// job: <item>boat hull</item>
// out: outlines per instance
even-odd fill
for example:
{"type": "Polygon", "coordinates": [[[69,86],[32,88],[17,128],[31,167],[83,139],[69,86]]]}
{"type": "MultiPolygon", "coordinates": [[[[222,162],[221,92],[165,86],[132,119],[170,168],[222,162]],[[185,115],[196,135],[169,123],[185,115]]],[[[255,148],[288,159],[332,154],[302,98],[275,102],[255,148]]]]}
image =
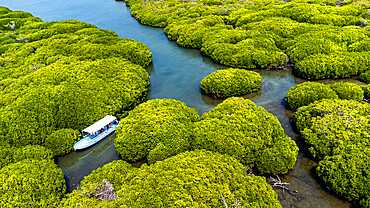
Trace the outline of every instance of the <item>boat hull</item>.
{"type": "Polygon", "coordinates": [[[81,150],[89,147],[97,143],[109,135],[114,132],[115,128],[120,124],[117,124],[105,131],[96,136],[97,137],[91,138],[84,138],[80,140],[73,146],[74,150],[81,150]]]}

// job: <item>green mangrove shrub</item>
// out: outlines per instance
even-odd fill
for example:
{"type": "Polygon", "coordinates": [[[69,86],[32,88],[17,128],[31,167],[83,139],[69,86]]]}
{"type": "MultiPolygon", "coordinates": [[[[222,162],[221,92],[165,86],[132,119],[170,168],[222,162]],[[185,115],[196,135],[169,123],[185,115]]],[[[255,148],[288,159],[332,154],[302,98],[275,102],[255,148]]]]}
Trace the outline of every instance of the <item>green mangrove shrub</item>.
{"type": "Polygon", "coordinates": [[[298,129],[302,137],[309,145],[309,149],[313,156],[321,160],[316,170],[318,176],[324,182],[328,189],[341,196],[351,201],[357,201],[362,207],[367,207],[369,202],[369,179],[368,175],[370,171],[369,166],[369,144],[368,146],[370,115],[370,104],[353,100],[328,100],[324,99],[300,108],[299,108],[293,117],[292,122],[298,129]]]}
{"type": "Polygon", "coordinates": [[[43,160],[52,160],[53,156],[53,152],[51,150],[39,145],[29,145],[19,148],[8,146],[0,146],[0,169],[12,163],[15,163],[26,159],[43,160]]]}
{"type": "Polygon", "coordinates": [[[331,89],[333,89],[336,93],[338,95],[339,99],[344,99],[351,100],[362,101],[364,97],[364,92],[360,86],[354,83],[346,82],[339,82],[329,85],[331,89]]]}
{"type": "Polygon", "coordinates": [[[286,95],[285,100],[288,108],[295,110],[299,108],[299,107],[306,106],[316,101],[323,99],[335,99],[339,98],[335,91],[332,90],[330,86],[321,83],[313,82],[306,82],[299,84],[290,88],[286,95]]]}
{"type": "Polygon", "coordinates": [[[129,183],[125,184],[119,192],[124,193],[124,197],[118,197],[119,204],[124,204],[130,207],[201,207],[223,207],[222,196],[229,205],[234,203],[236,198],[244,207],[281,207],[276,194],[273,190],[270,185],[268,185],[263,177],[254,176],[253,174],[248,175],[243,166],[235,159],[229,156],[202,150],[198,151],[184,152],[172,157],[149,166],[143,165],[129,183]]]}
{"type": "Polygon", "coordinates": [[[147,46],[137,41],[119,37],[115,32],[99,29],[93,25],[74,20],[70,20],[55,22],[44,22],[28,13],[20,12],[13,12],[7,9],[2,9],[0,16],[1,27],[0,50],[0,113],[0,140],[4,143],[18,147],[29,145],[45,145],[45,141],[49,142],[48,147],[52,148],[55,154],[63,154],[69,151],[71,141],[58,149],[50,143],[48,136],[61,129],[69,128],[81,130],[106,115],[112,114],[122,118],[130,110],[144,99],[147,93],[149,84],[149,76],[143,67],[148,66],[152,60],[151,53],[147,46]]]}
{"type": "Polygon", "coordinates": [[[230,69],[218,70],[205,77],[200,83],[201,88],[203,93],[211,95],[218,97],[228,97],[247,94],[261,89],[262,77],[257,72],[249,71],[242,69],[234,69],[230,69]]]}
{"type": "Polygon", "coordinates": [[[15,163],[11,164],[0,169],[0,203],[1,207],[57,207],[66,192],[66,188],[63,171],[51,160],[32,160],[28,159],[15,163]]]}
{"type": "Polygon", "coordinates": [[[34,73],[27,75],[17,82],[7,86],[0,96],[4,99],[4,105],[0,110],[1,114],[0,121],[1,130],[0,131],[0,138],[4,141],[16,146],[21,146],[29,144],[33,144],[44,145],[45,138],[56,130],[66,128],[71,128],[81,130],[108,114],[120,115],[124,115],[134,106],[144,99],[149,83],[149,76],[142,67],[133,64],[127,61],[116,59],[107,59],[96,61],[79,61],[75,59],[70,59],[64,58],[56,62],[52,65],[40,68],[34,73]],[[20,111],[16,109],[24,109],[20,111]]]}
{"type": "Polygon", "coordinates": [[[366,83],[370,84],[370,72],[364,72],[366,73],[362,73],[360,76],[360,78],[366,82],[366,83]]]}
{"type": "Polygon", "coordinates": [[[183,102],[171,99],[153,99],[139,105],[130,112],[128,116],[121,120],[119,126],[116,130],[117,136],[115,139],[115,144],[118,154],[125,160],[133,162],[146,158],[147,158],[150,164],[164,159],[185,151],[189,150],[190,146],[190,142],[192,135],[193,123],[199,119],[199,116],[195,109],[187,107],[183,102]]]}
{"type": "Polygon", "coordinates": [[[370,99],[370,84],[366,84],[368,85],[361,85],[361,87],[364,92],[364,98],[366,99],[370,99]]]}
{"type": "Polygon", "coordinates": [[[54,132],[46,137],[44,143],[45,146],[53,151],[54,155],[62,155],[67,153],[73,150],[73,145],[77,142],[80,137],[80,132],[76,130],[68,128],[66,129],[60,129],[54,132]]]}
{"type": "Polygon", "coordinates": [[[307,57],[301,61],[296,64],[294,70],[297,75],[306,79],[310,79],[317,80],[315,79],[338,78],[346,78],[357,75],[363,73],[367,71],[370,65],[370,52],[344,52],[342,53],[317,54],[307,57]]]}
{"type": "Polygon", "coordinates": [[[340,152],[350,145],[363,145],[368,146],[367,143],[369,137],[370,109],[370,104],[351,100],[328,100],[324,99],[298,109],[294,115],[292,121],[293,125],[295,125],[305,141],[310,145],[309,149],[313,156],[322,159],[326,156],[331,156],[340,152]]]}
{"type": "Polygon", "coordinates": [[[83,179],[80,184],[77,190],[75,190],[67,195],[62,201],[60,206],[63,207],[125,207],[124,205],[115,203],[118,201],[110,200],[102,200],[104,201],[99,200],[98,193],[102,186],[101,183],[102,181],[106,181],[112,184],[113,191],[110,193],[106,190],[105,194],[99,194],[112,197],[111,199],[116,199],[118,196],[123,197],[121,192],[118,191],[123,187],[124,184],[128,184],[136,174],[136,168],[134,168],[128,163],[122,160],[118,160],[109,163],[100,168],[94,171],[83,179]]]}
{"type": "Polygon", "coordinates": [[[370,153],[370,149],[367,145],[365,149],[358,145],[358,147],[355,146],[350,148],[350,150],[345,152],[345,153],[327,157],[320,161],[316,171],[321,180],[324,182],[329,190],[351,201],[360,201],[360,207],[367,207],[370,199],[368,194],[370,191],[370,177],[368,177],[370,173],[369,163],[370,153]]]}
{"type": "Polygon", "coordinates": [[[203,150],[195,150],[197,151],[184,152],[149,166],[145,164],[140,169],[133,169],[127,162],[121,161],[115,161],[106,165],[92,173],[83,180],[79,189],[69,194],[62,200],[61,207],[147,207],[219,207],[223,206],[222,198],[230,205],[235,203],[236,198],[244,207],[281,207],[276,194],[263,177],[248,174],[242,164],[230,156],[203,150]],[[114,191],[117,195],[116,199],[109,201],[105,200],[101,201],[94,198],[94,192],[99,185],[102,179],[111,181],[114,187],[114,191]]]}
{"type": "Polygon", "coordinates": [[[294,70],[295,74],[306,79],[342,78],[354,76],[368,71],[370,64],[368,55],[369,47],[369,34],[368,29],[364,27],[369,16],[366,2],[356,2],[352,1],[340,2],[341,7],[336,7],[337,2],[330,0],[321,1],[299,0],[284,2],[274,0],[249,2],[237,1],[204,0],[192,1],[180,1],[174,0],[151,2],[140,0],[130,0],[126,3],[130,6],[131,15],[137,19],[140,23],[158,27],[165,27],[165,32],[170,39],[185,47],[199,48],[203,54],[211,57],[215,62],[232,67],[247,68],[279,68],[284,67],[290,62],[295,64],[294,70]]]}
{"type": "Polygon", "coordinates": [[[203,114],[200,121],[195,124],[194,131],[194,138],[191,146],[195,149],[203,149],[233,156],[243,164],[251,168],[254,168],[261,172],[269,173],[273,174],[278,173],[287,173],[289,169],[293,169],[298,153],[298,148],[293,140],[285,135],[280,123],[277,118],[261,107],[255,105],[252,101],[242,98],[231,97],[227,99],[207,113],[203,114]]]}

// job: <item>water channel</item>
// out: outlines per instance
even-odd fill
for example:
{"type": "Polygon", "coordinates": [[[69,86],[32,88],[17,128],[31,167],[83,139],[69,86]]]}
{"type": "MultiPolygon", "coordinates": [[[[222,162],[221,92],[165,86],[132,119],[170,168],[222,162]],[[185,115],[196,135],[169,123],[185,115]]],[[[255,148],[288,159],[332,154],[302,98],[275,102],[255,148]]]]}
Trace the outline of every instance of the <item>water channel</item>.
{"type": "MultiPolygon", "coordinates": [[[[0,0],[0,5],[5,6],[13,10],[20,10],[29,12],[45,21],[56,21],[70,19],[75,19],[93,24],[103,29],[113,30],[122,37],[135,39],[147,45],[153,54],[153,62],[147,70],[151,76],[151,86],[148,99],[161,98],[171,98],[183,101],[189,106],[195,108],[201,115],[218,105],[222,100],[215,100],[200,93],[199,83],[205,76],[218,69],[228,68],[214,63],[208,58],[202,56],[198,50],[179,47],[175,42],[169,41],[161,28],[155,28],[139,24],[135,19],[130,16],[129,8],[123,2],[112,0],[0,0]]],[[[276,188],[282,207],[329,207],[342,208],[351,207],[350,203],[344,201],[327,192],[316,179],[313,171],[317,163],[300,153],[295,167],[286,175],[282,177],[282,181],[290,183],[289,189],[299,191],[293,195],[276,188]]],[[[255,70],[263,76],[262,89],[258,92],[243,97],[253,100],[258,105],[262,106],[268,111],[278,117],[287,135],[293,139],[297,136],[293,133],[290,121],[293,112],[285,109],[284,97],[291,86],[304,82],[305,81],[292,75],[290,69],[278,71],[255,70]]],[[[57,159],[57,163],[63,170],[69,191],[73,190],[84,177],[103,165],[119,158],[115,150],[114,134],[93,147],[83,151],[73,152],[57,159]]],[[[327,80],[322,82],[330,83],[334,80],[327,80]]],[[[361,83],[353,79],[349,82],[361,83]]]]}

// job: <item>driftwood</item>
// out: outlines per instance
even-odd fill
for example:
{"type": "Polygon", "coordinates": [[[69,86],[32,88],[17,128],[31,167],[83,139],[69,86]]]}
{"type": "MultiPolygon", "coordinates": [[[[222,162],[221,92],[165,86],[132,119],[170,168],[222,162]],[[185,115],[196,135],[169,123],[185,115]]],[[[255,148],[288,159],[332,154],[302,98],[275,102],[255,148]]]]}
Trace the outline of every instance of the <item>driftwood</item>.
{"type": "MultiPolygon", "coordinates": [[[[108,181],[104,179],[103,178],[102,183],[102,184],[98,185],[100,186],[96,185],[93,187],[98,187],[93,189],[87,194],[87,197],[91,198],[95,198],[101,201],[107,200],[108,201],[112,201],[117,199],[118,198],[117,194],[113,191],[114,189],[113,184],[112,184],[108,181]]],[[[85,195],[85,192],[83,190],[79,190],[77,186],[77,190],[84,195],[85,195]]]]}
{"type": "MultiPolygon", "coordinates": [[[[240,201],[237,200],[239,199],[235,199],[235,203],[231,205],[231,208],[235,208],[242,207],[242,205],[240,201]]],[[[221,200],[222,200],[225,207],[226,208],[228,208],[228,206],[225,200],[225,199],[221,193],[221,200]]]]}
{"type": "Polygon", "coordinates": [[[293,191],[287,188],[288,187],[286,186],[290,184],[286,182],[282,182],[278,175],[275,175],[276,178],[275,178],[271,176],[268,179],[269,183],[273,183],[272,186],[274,187],[278,187],[289,192],[290,194],[295,195],[293,194],[297,193],[299,192],[295,190],[293,191]]]}

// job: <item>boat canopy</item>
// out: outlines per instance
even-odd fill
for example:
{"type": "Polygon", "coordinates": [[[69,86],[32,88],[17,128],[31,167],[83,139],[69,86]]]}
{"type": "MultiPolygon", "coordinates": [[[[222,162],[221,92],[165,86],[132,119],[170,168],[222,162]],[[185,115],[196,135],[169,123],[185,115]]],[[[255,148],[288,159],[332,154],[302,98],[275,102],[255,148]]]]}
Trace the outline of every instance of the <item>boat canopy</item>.
{"type": "Polygon", "coordinates": [[[98,131],[113,121],[117,119],[116,118],[115,116],[108,115],[103,118],[97,121],[97,122],[86,128],[81,132],[86,133],[92,134],[98,131]]]}

